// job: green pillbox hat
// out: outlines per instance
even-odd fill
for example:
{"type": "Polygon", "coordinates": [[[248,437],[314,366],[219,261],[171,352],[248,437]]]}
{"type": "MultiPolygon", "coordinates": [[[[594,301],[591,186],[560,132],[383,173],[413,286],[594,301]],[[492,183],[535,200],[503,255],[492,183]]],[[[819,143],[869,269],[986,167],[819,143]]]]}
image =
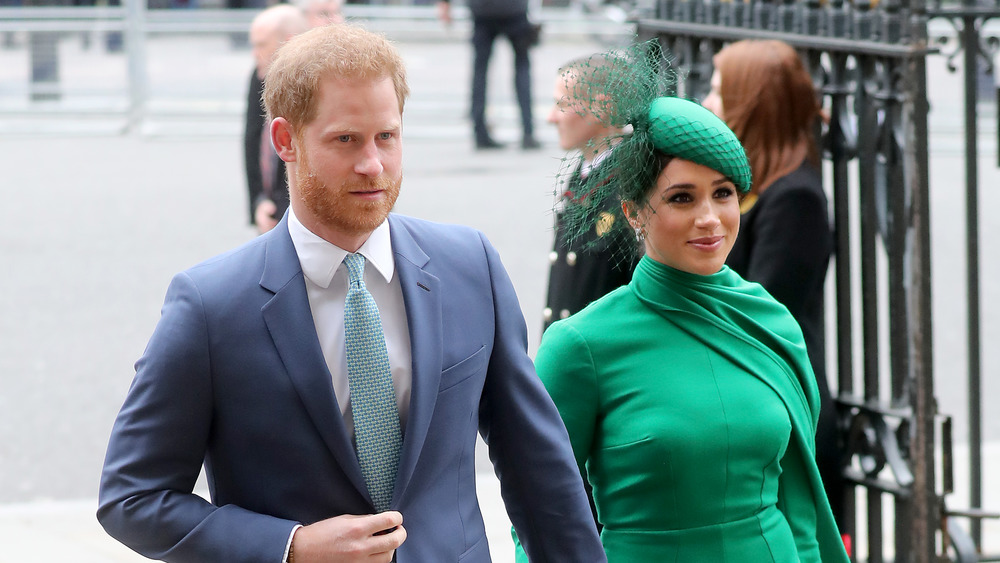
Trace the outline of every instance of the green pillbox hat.
{"type": "Polygon", "coordinates": [[[664,153],[708,167],[723,174],[733,181],[741,193],[748,192],[751,186],[751,171],[744,148],[737,137],[719,117],[699,104],[688,100],[672,97],[659,97],[652,101],[648,113],[647,127],[650,140],[655,148],[664,153]]]}

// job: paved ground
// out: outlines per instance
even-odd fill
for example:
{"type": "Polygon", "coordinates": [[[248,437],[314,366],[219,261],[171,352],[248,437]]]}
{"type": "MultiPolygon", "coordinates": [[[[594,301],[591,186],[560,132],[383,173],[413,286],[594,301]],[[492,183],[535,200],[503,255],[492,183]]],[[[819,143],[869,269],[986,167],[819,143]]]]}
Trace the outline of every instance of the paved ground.
{"type": "MultiPolygon", "coordinates": [[[[254,236],[246,224],[238,120],[249,65],[249,53],[229,50],[223,41],[183,39],[153,45],[154,116],[135,135],[118,136],[123,120],[103,114],[82,120],[79,108],[63,113],[54,108],[23,118],[0,112],[0,157],[6,220],[0,222],[0,256],[5,264],[0,299],[0,543],[0,563],[136,561],[140,559],[106,537],[93,519],[97,480],[110,426],[131,379],[132,367],[156,321],[165,287],[173,273],[254,236]],[[216,104],[192,118],[191,106],[216,104]]],[[[532,352],[537,342],[548,249],[551,243],[551,181],[562,155],[544,121],[553,76],[559,64],[602,47],[603,42],[580,37],[548,42],[535,53],[534,84],[542,151],[526,153],[514,148],[493,153],[475,153],[465,121],[469,51],[459,39],[401,44],[415,93],[407,107],[404,190],[397,210],[431,219],[469,224],[484,230],[497,246],[512,277],[527,319],[532,352]]],[[[964,264],[961,255],[963,201],[958,180],[962,171],[956,79],[935,67],[931,94],[935,104],[932,172],[935,261],[935,365],[941,411],[957,415],[959,443],[964,440],[964,264]]],[[[1000,234],[998,215],[982,212],[984,343],[996,342],[1000,331],[1000,257],[992,243],[1000,234]]],[[[491,84],[491,116],[501,140],[517,140],[508,50],[499,47],[491,84]]],[[[496,561],[509,561],[508,525],[487,463],[480,462],[481,490],[496,561]]],[[[71,42],[63,46],[67,75],[84,82],[98,75],[114,81],[120,62],[99,57],[71,42]]],[[[985,464],[987,508],[1000,509],[1000,451],[1000,417],[988,406],[984,428],[988,456],[985,464]]],[[[992,131],[984,136],[981,202],[985,211],[1000,206],[999,175],[991,159],[996,147],[992,131]]],[[[986,344],[984,352],[984,402],[991,407],[1000,397],[1000,352],[986,344]]],[[[0,89],[9,93],[9,75],[24,53],[0,50],[0,89]]],[[[1000,550],[1000,528],[986,528],[994,551],[1000,550]]],[[[960,454],[957,471],[960,484],[965,473],[960,454]]],[[[958,494],[951,505],[963,506],[958,494]]]]}

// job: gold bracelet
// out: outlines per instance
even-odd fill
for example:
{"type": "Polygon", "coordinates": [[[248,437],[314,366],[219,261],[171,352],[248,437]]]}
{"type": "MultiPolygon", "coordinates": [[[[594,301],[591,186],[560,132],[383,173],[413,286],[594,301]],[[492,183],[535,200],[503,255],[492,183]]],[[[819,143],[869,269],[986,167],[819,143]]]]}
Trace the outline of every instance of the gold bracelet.
{"type": "Polygon", "coordinates": [[[294,541],[292,541],[289,545],[288,554],[286,559],[286,563],[294,563],[294,541]]]}

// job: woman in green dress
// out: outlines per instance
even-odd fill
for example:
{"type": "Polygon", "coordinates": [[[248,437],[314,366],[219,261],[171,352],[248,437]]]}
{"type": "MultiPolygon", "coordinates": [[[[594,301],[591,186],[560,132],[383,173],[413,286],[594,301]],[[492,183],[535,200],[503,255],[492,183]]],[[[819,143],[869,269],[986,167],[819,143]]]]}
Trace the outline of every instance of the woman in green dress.
{"type": "Polygon", "coordinates": [[[724,264],[739,231],[739,200],[751,187],[751,174],[742,145],[722,121],[702,106],[679,98],[659,97],[646,104],[632,121],[633,130],[614,153],[630,155],[616,163],[617,170],[592,185],[597,192],[613,189],[622,202],[622,213],[645,251],[630,283],[546,330],[536,357],[536,368],[564,419],[581,472],[591,485],[609,562],[835,562],[848,561],[814,462],[814,439],[819,410],[818,393],[800,329],[787,310],[757,284],[745,281],[724,264]]]}

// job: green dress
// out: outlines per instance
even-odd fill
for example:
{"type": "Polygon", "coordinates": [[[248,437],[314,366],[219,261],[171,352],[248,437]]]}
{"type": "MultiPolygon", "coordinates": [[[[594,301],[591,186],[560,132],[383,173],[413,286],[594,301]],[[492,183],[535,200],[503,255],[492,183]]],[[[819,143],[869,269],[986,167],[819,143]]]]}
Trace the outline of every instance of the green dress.
{"type": "Polygon", "coordinates": [[[591,482],[609,562],[741,562],[848,561],[813,461],[818,395],[801,334],[790,314],[757,284],[746,282],[727,267],[708,277],[678,271],[645,257],[641,260],[630,285],[615,291],[545,332],[536,360],[537,370],[565,421],[581,471],[591,482]]]}

